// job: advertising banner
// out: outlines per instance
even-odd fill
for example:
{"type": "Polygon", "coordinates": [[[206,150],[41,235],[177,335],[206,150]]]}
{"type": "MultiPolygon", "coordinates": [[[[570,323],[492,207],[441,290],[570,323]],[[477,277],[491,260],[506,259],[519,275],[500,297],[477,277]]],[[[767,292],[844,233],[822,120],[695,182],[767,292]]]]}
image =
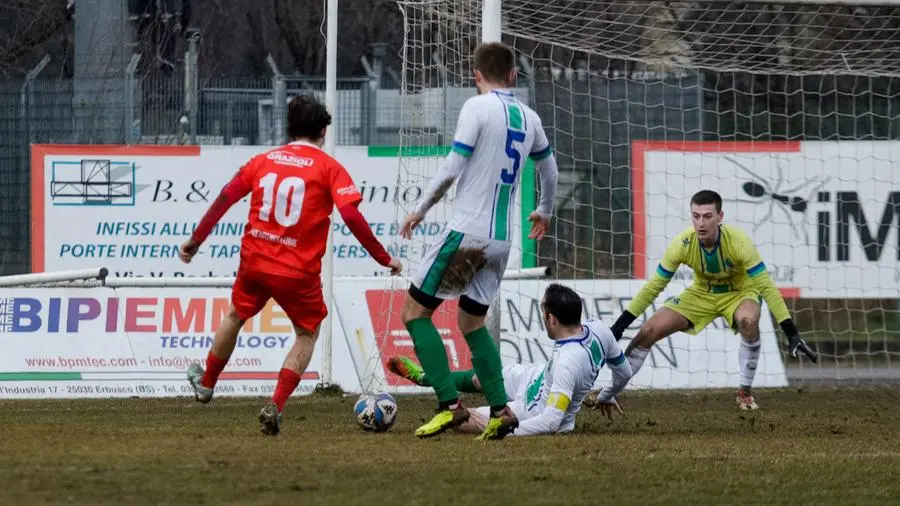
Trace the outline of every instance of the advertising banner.
{"type": "MultiPolygon", "coordinates": [[[[413,344],[400,319],[405,289],[403,281],[386,286],[385,281],[343,280],[335,285],[336,310],[347,333],[357,336],[352,340],[348,339],[348,347],[358,366],[362,385],[387,385],[388,391],[399,392],[426,391],[388,373],[384,363],[387,357],[398,354],[414,357],[413,344]]],[[[739,382],[738,356],[740,337],[732,332],[720,317],[697,337],[679,333],[655,345],[643,368],[630,384],[629,388],[704,388],[737,387],[739,382]]],[[[515,363],[547,363],[554,343],[547,337],[539,307],[540,299],[549,281],[504,281],[501,290],[502,331],[500,349],[504,365],[515,363]]],[[[643,284],[639,281],[621,280],[578,280],[565,282],[583,296],[586,317],[600,318],[610,324],[618,317],[643,284]]],[[[757,371],[755,385],[761,387],[779,387],[788,385],[772,321],[764,305],[761,322],[762,354],[757,371]]],[[[444,341],[452,370],[471,369],[471,360],[465,340],[456,325],[455,300],[442,305],[435,314],[435,323],[444,341]]],[[[658,309],[666,298],[679,294],[680,287],[673,283],[656,303],[641,316],[620,342],[623,351],[638,327],[658,309]]],[[[603,368],[598,379],[598,386],[609,383],[610,371],[603,368]]]]}
{"type": "MultiPolygon", "coordinates": [[[[151,289],[74,288],[70,289],[25,288],[8,290],[0,298],[0,341],[5,346],[0,358],[0,398],[163,397],[193,395],[186,379],[186,370],[192,361],[204,365],[215,332],[229,306],[230,289],[151,289]]],[[[246,322],[238,339],[234,353],[216,389],[216,395],[268,396],[272,393],[285,355],[295,342],[292,325],[278,306],[271,301],[260,314],[246,322]]],[[[335,339],[332,369],[333,381],[348,391],[359,391],[358,375],[349,357],[345,339],[335,339]]],[[[296,394],[310,393],[320,380],[323,353],[320,341],[296,394]]],[[[340,322],[335,321],[335,336],[344,334],[340,322]]]]}
{"type": "MultiPolygon", "coordinates": [[[[192,395],[184,374],[190,362],[204,363],[216,330],[229,305],[229,289],[200,288],[156,289],[138,288],[24,288],[7,290],[0,299],[0,341],[5,345],[0,360],[0,398],[160,397],[192,395]]],[[[421,393],[430,391],[389,374],[384,366],[387,357],[400,354],[415,357],[413,343],[400,318],[407,283],[399,278],[344,279],[335,280],[334,334],[332,352],[332,381],[348,392],[375,391],[421,393]]],[[[629,388],[702,388],[737,387],[739,377],[738,360],[739,338],[718,319],[697,337],[679,333],[657,344],[629,388]]],[[[217,387],[217,395],[266,396],[272,393],[283,358],[294,342],[292,327],[282,310],[272,302],[243,327],[233,356],[217,387]]],[[[505,365],[516,363],[547,363],[554,343],[547,337],[538,305],[548,281],[504,281],[501,294],[501,354],[505,365]]],[[[612,323],[640,288],[640,281],[581,280],[566,282],[583,296],[586,315],[612,323]]],[[[472,368],[468,347],[456,324],[456,301],[448,301],[437,310],[434,320],[442,337],[453,371],[472,368]]],[[[761,388],[788,385],[771,318],[761,319],[762,354],[754,383],[761,388]]],[[[309,393],[320,380],[324,355],[320,341],[297,395],[309,393]]],[[[620,343],[624,350],[634,332],[666,297],[679,293],[674,284],[629,330],[620,343]]],[[[607,384],[611,373],[603,368],[596,385],[607,384]]]]}
{"type": "MultiPolygon", "coordinates": [[[[249,198],[233,206],[218,224],[191,264],[185,265],[177,259],[178,248],[189,237],[213,199],[248,159],[273,147],[233,146],[100,146],[36,145],[32,147],[32,269],[35,273],[98,267],[107,267],[113,277],[233,276],[238,264],[241,239],[248,212],[249,198]]],[[[397,148],[337,147],[336,158],[346,167],[364,197],[360,208],[378,238],[392,254],[414,267],[427,247],[434,243],[446,229],[450,206],[446,200],[434,206],[411,242],[399,239],[399,223],[420,201],[430,174],[437,169],[444,153],[438,149],[404,153],[406,163],[415,165],[401,170],[397,148]]],[[[334,275],[339,276],[373,276],[387,273],[361,247],[335,211],[334,216],[334,275]]]]}
{"type": "MultiPolygon", "coordinates": [[[[810,142],[677,142],[634,142],[632,155],[635,278],[643,278],[654,271],[670,239],[691,224],[689,206],[691,196],[701,189],[713,189],[723,197],[724,222],[740,225],[754,240],[773,277],[786,296],[811,298],[897,298],[900,276],[900,141],[810,142]]],[[[692,273],[684,266],[675,276],[689,283],[692,273]]]]}

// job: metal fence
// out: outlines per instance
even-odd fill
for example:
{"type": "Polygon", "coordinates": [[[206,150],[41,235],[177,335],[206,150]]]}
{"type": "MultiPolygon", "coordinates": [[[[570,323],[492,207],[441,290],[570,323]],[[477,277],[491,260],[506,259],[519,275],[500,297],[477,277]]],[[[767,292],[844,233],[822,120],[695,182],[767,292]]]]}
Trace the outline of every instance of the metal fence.
{"type": "MultiPolygon", "coordinates": [[[[324,96],[325,78],[311,77],[296,78],[287,76],[211,78],[199,83],[194,93],[190,91],[190,78],[177,74],[137,78],[127,74],[123,77],[56,79],[35,77],[0,82],[0,245],[0,275],[29,272],[30,176],[30,145],[36,143],[77,144],[141,144],[274,145],[284,141],[286,106],[289,98],[302,92],[312,92],[324,96]]],[[[370,78],[339,79],[333,123],[339,145],[393,145],[399,142],[399,96],[397,90],[379,90],[370,78]]]]}

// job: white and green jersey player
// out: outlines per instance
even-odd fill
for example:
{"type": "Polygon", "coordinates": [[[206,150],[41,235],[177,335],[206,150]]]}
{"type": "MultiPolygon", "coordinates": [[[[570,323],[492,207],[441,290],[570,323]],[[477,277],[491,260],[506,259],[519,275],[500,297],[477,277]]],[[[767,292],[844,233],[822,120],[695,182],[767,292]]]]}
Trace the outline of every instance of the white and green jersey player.
{"type": "MultiPolygon", "coordinates": [[[[590,404],[596,406],[618,406],[616,397],[632,378],[632,370],[609,327],[599,320],[591,319],[581,324],[581,299],[572,289],[558,284],[551,284],[546,291],[541,305],[548,336],[556,343],[547,364],[511,364],[503,368],[502,374],[508,405],[518,420],[518,426],[510,435],[519,436],[565,433],[573,430],[576,417],[586,399],[591,395],[590,404]],[[612,384],[596,393],[592,393],[599,371],[606,364],[612,371],[612,384]]],[[[388,363],[389,370],[422,386],[431,386],[430,379],[419,366],[406,357],[392,357],[388,363]]],[[[463,432],[478,432],[484,430],[489,420],[489,407],[470,408],[468,420],[458,428],[463,432]]],[[[481,391],[480,379],[472,371],[457,371],[452,374],[457,391],[476,392],[481,391]]]]}
{"type": "MultiPolygon", "coordinates": [[[[512,364],[503,368],[503,382],[509,407],[519,420],[519,426],[509,435],[516,436],[535,436],[543,434],[560,434],[572,431],[575,427],[575,418],[593,389],[601,368],[606,364],[612,371],[612,383],[599,391],[589,404],[617,404],[616,398],[631,378],[631,367],[608,326],[597,320],[587,320],[578,334],[555,341],[550,359],[546,364],[512,364]]],[[[407,357],[398,356],[390,359],[387,364],[391,372],[423,386],[432,385],[421,368],[407,357]]],[[[483,406],[478,408],[468,408],[470,418],[457,429],[461,432],[477,434],[486,428],[490,414],[490,407],[483,406]]],[[[473,371],[460,371],[452,373],[459,392],[481,392],[480,382],[473,371]]]]}
{"type": "MultiPolygon", "coordinates": [[[[487,93],[470,98],[462,108],[452,148],[453,152],[466,159],[459,175],[457,195],[449,228],[467,234],[503,241],[511,240],[511,221],[514,199],[520,180],[520,173],[528,158],[541,163],[540,174],[546,173],[547,160],[552,157],[552,150],[537,114],[506,89],[495,89],[487,93]]],[[[552,210],[552,201],[544,200],[538,210],[548,217],[552,210]]],[[[547,184],[545,197],[551,196],[555,188],[547,184]]],[[[441,177],[431,185],[439,187],[441,177]]]]}
{"type": "MultiPolygon", "coordinates": [[[[545,365],[531,364],[515,364],[504,367],[504,380],[511,408],[519,420],[519,427],[510,435],[521,436],[571,432],[574,428],[576,417],[585,399],[592,390],[601,368],[606,365],[612,370],[612,382],[610,386],[601,390],[597,399],[599,403],[616,403],[615,398],[627,384],[632,376],[631,368],[608,326],[598,320],[587,320],[580,334],[556,340],[551,357],[545,365]]],[[[478,408],[477,416],[470,417],[470,422],[479,419],[487,420],[486,408],[478,408]]]]}
{"type": "Polygon", "coordinates": [[[518,423],[508,406],[503,384],[501,359],[491,336],[484,326],[485,316],[499,289],[508,262],[513,234],[511,223],[516,192],[521,180],[521,170],[530,155],[533,159],[541,181],[540,205],[529,217],[532,225],[529,237],[540,239],[547,231],[555,197],[558,174],[555,160],[537,114],[519,101],[508,89],[515,80],[515,55],[511,48],[500,43],[481,43],[473,55],[474,79],[480,95],[466,101],[461,111],[451,151],[430,183],[421,203],[403,222],[399,235],[409,239],[428,211],[457,181],[456,201],[448,228],[439,241],[427,251],[417,273],[413,277],[402,311],[401,318],[414,343],[416,354],[431,382],[438,400],[437,414],[429,421],[415,430],[418,437],[431,437],[467,421],[470,413],[460,403],[441,337],[430,318],[443,300],[459,298],[457,321],[471,353],[473,367],[482,381],[483,393],[490,407],[491,417],[479,439],[503,439],[518,423]]]}
{"type": "Polygon", "coordinates": [[[558,176],[556,161],[538,115],[520,101],[507,89],[494,89],[466,101],[461,111],[451,153],[429,184],[425,196],[415,211],[424,216],[456,180],[458,185],[452,215],[447,230],[439,242],[425,254],[422,266],[413,280],[414,285],[426,295],[440,299],[462,297],[483,306],[489,306],[498,289],[509,258],[511,241],[518,237],[512,229],[515,197],[521,181],[521,170],[528,158],[533,159],[541,184],[540,200],[536,213],[548,220],[552,214],[558,176]]]}

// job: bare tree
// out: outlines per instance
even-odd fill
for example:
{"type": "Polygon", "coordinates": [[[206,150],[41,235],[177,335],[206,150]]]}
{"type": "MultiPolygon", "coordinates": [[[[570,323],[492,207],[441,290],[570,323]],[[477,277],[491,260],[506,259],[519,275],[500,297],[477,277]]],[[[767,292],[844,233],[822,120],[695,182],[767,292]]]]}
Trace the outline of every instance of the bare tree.
{"type": "MultiPolygon", "coordinates": [[[[204,33],[201,51],[201,64],[204,75],[263,75],[269,72],[264,60],[271,53],[282,71],[289,74],[320,75],[325,72],[325,16],[324,1],[270,0],[194,0],[194,23],[204,33]]],[[[403,19],[395,0],[343,0],[340,4],[338,40],[339,48],[338,63],[339,75],[352,75],[361,73],[360,56],[365,55],[373,42],[389,43],[389,55],[399,55],[403,34],[403,19]]]]}
{"type": "MultiPolygon", "coordinates": [[[[507,28],[519,51],[550,64],[566,66],[585,59],[597,71],[615,61],[664,68],[670,65],[712,69],[716,71],[755,68],[763,72],[803,73],[825,69],[857,74],[861,71],[896,74],[895,63],[900,54],[899,9],[832,5],[754,4],[743,2],[667,2],[644,0],[504,0],[507,17],[516,21],[507,28]]],[[[323,74],[325,0],[187,0],[173,1],[135,0],[134,6],[153,14],[136,13],[137,50],[145,54],[142,72],[179,68],[184,52],[183,31],[188,25],[202,30],[201,71],[203,75],[267,75],[266,56],[272,53],[284,73],[323,74]],[[157,12],[172,6],[183,9],[177,13],[157,12]]],[[[58,62],[69,62],[71,0],[5,0],[0,6],[0,75],[22,74],[47,52],[58,62]]],[[[388,43],[389,65],[397,68],[404,35],[403,19],[397,0],[340,0],[338,73],[343,76],[362,73],[359,61],[373,43],[388,43]]],[[[461,19],[470,24],[478,18],[476,0],[436,0],[417,4],[432,22],[420,35],[434,39],[421,41],[461,55],[472,49],[464,33],[476,33],[472,26],[458,27],[461,19]]]]}
{"type": "Polygon", "coordinates": [[[68,65],[71,43],[66,28],[71,18],[71,11],[68,7],[66,0],[6,0],[0,3],[0,40],[0,75],[5,76],[23,75],[46,54],[54,55],[55,67],[71,75],[71,70],[68,65]]]}

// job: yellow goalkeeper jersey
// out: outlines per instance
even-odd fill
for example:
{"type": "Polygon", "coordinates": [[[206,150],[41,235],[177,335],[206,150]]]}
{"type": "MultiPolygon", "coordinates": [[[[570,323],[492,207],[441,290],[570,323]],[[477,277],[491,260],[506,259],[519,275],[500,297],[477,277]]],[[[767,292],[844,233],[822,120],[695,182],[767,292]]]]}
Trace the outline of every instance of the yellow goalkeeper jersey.
{"type": "Polygon", "coordinates": [[[743,230],[732,224],[720,224],[718,243],[709,251],[701,245],[692,226],[677,235],[669,244],[656,270],[629,305],[628,310],[631,314],[638,316],[648,307],[665,288],[680,265],[684,264],[691,268],[694,274],[693,290],[713,294],[729,293],[735,291],[754,290],[761,295],[779,323],[789,318],[789,313],[783,298],[772,280],[755,244],[743,230]]]}

